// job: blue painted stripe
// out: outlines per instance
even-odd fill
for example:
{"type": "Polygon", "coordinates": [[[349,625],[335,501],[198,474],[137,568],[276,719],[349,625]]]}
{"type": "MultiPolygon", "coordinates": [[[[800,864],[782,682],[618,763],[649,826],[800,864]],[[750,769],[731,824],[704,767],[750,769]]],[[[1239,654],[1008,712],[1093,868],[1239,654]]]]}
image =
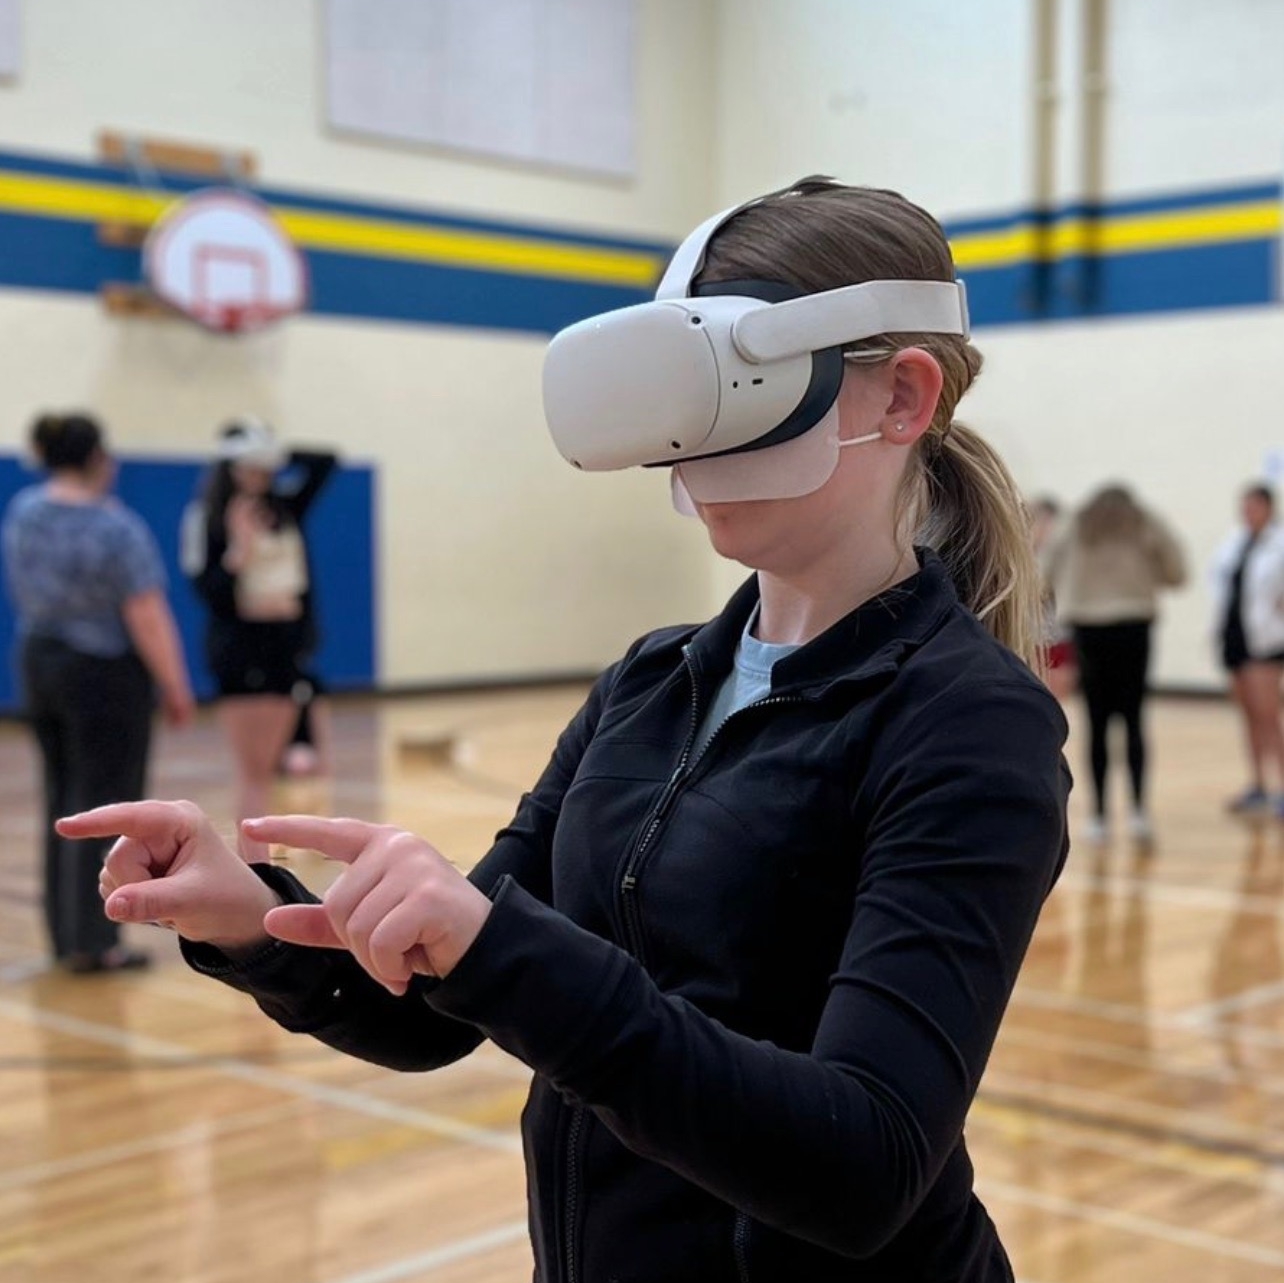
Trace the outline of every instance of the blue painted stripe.
{"type": "MultiPolygon", "coordinates": [[[[312,251],[307,255],[312,287],[312,313],[417,323],[468,326],[551,333],[590,314],[639,302],[650,296],[646,292],[592,283],[448,268],[420,262],[312,251]]],[[[92,225],[72,221],[0,214],[0,286],[94,293],[108,281],[138,281],[141,271],[139,251],[101,246],[92,225]]]]}
{"type": "Polygon", "coordinates": [[[645,301],[650,293],[590,283],[446,268],[424,263],[315,252],[307,254],[312,284],[311,312],[384,320],[516,330],[549,334],[592,314],[645,301]]]}
{"type": "MultiPolygon", "coordinates": [[[[1072,257],[1043,267],[1028,261],[967,272],[972,317],[978,326],[1034,322],[1040,319],[1268,304],[1277,298],[1274,238],[1104,256],[1094,261],[1096,298],[1086,293],[1084,259],[1072,257]]],[[[449,268],[419,262],[314,252],[308,254],[315,313],[412,323],[473,326],[548,334],[586,315],[642,301],[646,293],[613,286],[449,268]]],[[[91,293],[106,281],[139,279],[139,253],[99,245],[93,226],[71,221],[0,214],[0,286],[91,293]]]]}
{"type": "MultiPolygon", "coordinates": [[[[966,269],[975,323],[980,326],[1088,316],[1266,304],[1278,299],[1275,237],[1172,247],[1159,246],[1087,260],[1073,255],[1045,264],[1025,260],[966,269]]],[[[643,301],[649,293],[630,287],[363,254],[314,250],[307,253],[313,287],[312,310],[325,315],[549,333],[590,314],[643,301]]],[[[0,286],[94,293],[107,281],[138,281],[141,268],[137,251],[102,246],[93,225],[72,219],[0,212],[0,286]]],[[[663,251],[657,244],[428,214],[418,211],[269,190],[262,193],[279,205],[484,233],[532,235],[551,242],[663,251]]],[[[1282,195],[1278,182],[1256,181],[1218,188],[1113,202],[1096,212],[1103,219],[1276,202],[1282,195]]],[[[0,164],[51,177],[116,183],[125,180],[124,170],[0,152],[0,164]]],[[[1035,221],[1050,226],[1082,216],[1082,208],[1068,207],[1039,217],[1029,212],[955,220],[945,225],[953,238],[997,233],[1035,221]]]]}
{"type": "Polygon", "coordinates": [[[943,225],[950,236],[955,236],[1002,231],[1027,223],[1055,223],[1066,219],[1082,217],[1093,211],[1100,217],[1122,216],[1278,200],[1283,197],[1280,181],[1263,180],[1230,186],[1124,199],[1109,199],[1095,205],[1078,202],[1059,204],[1047,211],[1030,207],[1007,213],[981,214],[943,220],[943,225]]]}

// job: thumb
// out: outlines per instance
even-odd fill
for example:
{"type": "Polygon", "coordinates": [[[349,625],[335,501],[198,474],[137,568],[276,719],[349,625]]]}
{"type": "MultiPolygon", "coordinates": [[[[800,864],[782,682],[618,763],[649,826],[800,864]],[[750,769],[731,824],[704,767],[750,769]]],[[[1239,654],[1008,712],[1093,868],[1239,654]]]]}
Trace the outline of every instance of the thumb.
{"type": "Polygon", "coordinates": [[[176,890],[172,883],[165,879],[155,879],[144,882],[130,883],[115,890],[104,902],[105,915],[113,921],[125,923],[138,923],[162,921],[181,916],[185,907],[181,887],[176,890]]]}
{"type": "Polygon", "coordinates": [[[294,904],[275,907],[268,912],[263,921],[264,928],[271,936],[284,942],[312,947],[346,949],[346,944],[335,931],[323,906],[294,904]]]}

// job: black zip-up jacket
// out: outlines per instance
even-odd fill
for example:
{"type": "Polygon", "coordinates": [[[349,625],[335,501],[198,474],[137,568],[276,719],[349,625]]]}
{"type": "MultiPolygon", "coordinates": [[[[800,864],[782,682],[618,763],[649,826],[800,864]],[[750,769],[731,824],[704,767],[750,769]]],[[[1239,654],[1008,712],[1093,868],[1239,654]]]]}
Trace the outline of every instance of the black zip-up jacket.
{"type": "MultiPolygon", "coordinates": [[[[248,992],[282,1025],[384,1066],[420,1071],[458,1059],[487,1036],[536,1070],[523,1124],[537,1280],[547,1283],[997,1283],[1013,1276],[991,1221],[975,1196],[963,1126],[1041,906],[1066,856],[1064,718],[1048,691],[961,606],[940,562],[928,554],[920,574],[858,610],[774,666],[771,696],[728,717],[698,759],[688,749],[758,595],[751,580],[707,627],[667,629],[645,637],[599,680],[535,787],[471,878],[494,903],[480,936],[447,979],[393,999],[344,953],[273,944],[238,966],[207,946],[184,946],[193,965],[248,992]]],[[[287,873],[266,868],[262,875],[290,901],[307,897],[287,873]]]]}

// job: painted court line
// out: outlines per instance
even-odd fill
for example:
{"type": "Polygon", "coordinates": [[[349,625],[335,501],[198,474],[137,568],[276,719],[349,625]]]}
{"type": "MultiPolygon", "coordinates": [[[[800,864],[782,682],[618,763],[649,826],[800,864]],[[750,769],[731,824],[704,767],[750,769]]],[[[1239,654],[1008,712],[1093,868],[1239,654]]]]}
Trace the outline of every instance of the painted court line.
{"type": "MultiPolygon", "coordinates": [[[[1002,1029],[996,1055],[1000,1054],[1005,1044],[1030,1048],[1048,1053],[1059,1052],[1139,1069],[1157,1078],[1185,1078],[1235,1087],[1244,1085],[1244,1074],[1226,1065],[1200,1065],[1186,1064],[1157,1053],[1137,1050],[1097,1040],[1012,1027],[1002,1029]]],[[[1284,1077],[1259,1072],[1255,1070],[1252,1081],[1253,1090],[1258,1093],[1275,1096],[1284,1094],[1284,1077]]]]}
{"type": "MultiPolygon", "coordinates": [[[[471,1125],[441,1114],[403,1106],[349,1089],[329,1086],[227,1057],[201,1061],[199,1068],[224,1076],[448,1138],[473,1143],[486,1148],[519,1155],[522,1145],[517,1135],[471,1125]]],[[[74,1017],[36,1009],[0,998],[0,1015],[73,1037],[110,1046],[138,1055],[181,1060],[191,1059],[193,1051],[180,1045],[74,1017]]]]}
{"type": "Polygon", "coordinates": [[[300,1101],[291,1106],[276,1105],[218,1119],[195,1123],[181,1129],[161,1133],[139,1140],[88,1150],[60,1159],[54,1159],[0,1172],[0,1192],[53,1180],[172,1149],[208,1142],[211,1138],[231,1136],[238,1132],[293,1116],[304,1108],[305,1102],[300,1101]]]}
{"type": "Polygon", "coordinates": [[[1138,1028],[1210,1038],[1230,1039],[1237,1043],[1276,1050],[1284,1048],[1284,1033],[1240,1023],[1210,1021],[1200,1022],[1186,1019],[1183,1011],[1159,1012],[1124,1004],[1116,1004],[1065,993],[1017,988],[1010,1001],[1010,1008],[1037,1008],[1072,1013],[1138,1028]]]}
{"type": "Polygon", "coordinates": [[[329,1283],[394,1283],[428,1273],[440,1267],[486,1253],[513,1242],[525,1240],[528,1230],[525,1219],[505,1223],[493,1229],[381,1267],[376,1267],[330,1280],[329,1283]]]}
{"type": "Polygon", "coordinates": [[[1079,1202],[1002,1182],[986,1180],[978,1183],[982,1196],[998,1198],[1015,1204],[1101,1225],[1126,1233],[1154,1239],[1199,1251],[1279,1268],[1284,1267],[1284,1252],[1274,1249],[1172,1224],[1136,1214],[1079,1202]]]}
{"type": "Polygon", "coordinates": [[[1015,1115],[1025,1124],[1035,1123],[1042,1146],[1048,1149],[1054,1145],[1068,1152],[1084,1151],[1121,1158],[1138,1168],[1157,1168],[1180,1174],[1194,1180],[1212,1179],[1243,1186],[1254,1191],[1262,1190],[1262,1172],[1268,1165],[1266,1160],[1243,1155],[1198,1149],[1183,1141],[1162,1143],[1124,1136],[1107,1120],[1079,1121],[1035,1111],[1020,1102],[999,1102],[990,1097],[978,1097],[967,1121],[969,1135],[990,1133],[998,1144],[1007,1137],[1003,1117],[1015,1115]]]}
{"type": "Polygon", "coordinates": [[[1108,1116],[1108,1110],[1126,1109],[1131,1119],[1151,1122],[1171,1132],[1216,1143],[1232,1143],[1258,1150],[1270,1148],[1282,1140],[1279,1130],[1203,1114],[1195,1110],[1175,1108],[1148,1100],[1126,1097],[1069,1083],[1050,1083],[1046,1080],[997,1069],[988,1073],[985,1082],[995,1091],[1053,1104],[1063,1103],[1108,1116]]]}
{"type": "Polygon", "coordinates": [[[7,963],[0,967],[0,984],[17,984],[44,973],[49,967],[48,961],[42,958],[28,957],[7,963]]]}
{"type": "Polygon", "coordinates": [[[1214,1022],[1225,1016],[1235,1014],[1256,1006],[1266,1005],[1284,998],[1284,980],[1249,988],[1221,999],[1183,1009],[1175,1015],[1176,1023],[1189,1027],[1214,1022]]]}
{"type": "Polygon", "coordinates": [[[1245,894],[1230,888],[1205,887],[1178,883],[1164,883],[1122,874],[1097,875],[1068,872],[1062,875],[1057,884],[1059,889],[1106,891],[1142,895],[1147,901],[1198,908],[1220,908],[1261,913],[1268,916],[1279,916],[1283,907],[1280,900],[1263,895],[1245,894]]]}

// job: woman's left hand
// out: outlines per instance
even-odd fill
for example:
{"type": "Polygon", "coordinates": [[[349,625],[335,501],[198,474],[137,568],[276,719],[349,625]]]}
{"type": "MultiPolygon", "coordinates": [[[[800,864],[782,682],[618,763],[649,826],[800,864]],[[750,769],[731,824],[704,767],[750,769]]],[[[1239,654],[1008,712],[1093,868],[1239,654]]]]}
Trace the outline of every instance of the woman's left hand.
{"type": "Polygon", "coordinates": [[[303,816],[283,816],[244,821],[244,832],[256,841],[314,850],[347,866],[317,905],[287,905],[271,910],[264,919],[265,930],[282,941],[307,946],[347,949],[373,978],[397,996],[404,994],[414,973],[445,978],[472,944],[491,910],[491,902],[431,845],[405,830],[353,820],[303,816]]]}

